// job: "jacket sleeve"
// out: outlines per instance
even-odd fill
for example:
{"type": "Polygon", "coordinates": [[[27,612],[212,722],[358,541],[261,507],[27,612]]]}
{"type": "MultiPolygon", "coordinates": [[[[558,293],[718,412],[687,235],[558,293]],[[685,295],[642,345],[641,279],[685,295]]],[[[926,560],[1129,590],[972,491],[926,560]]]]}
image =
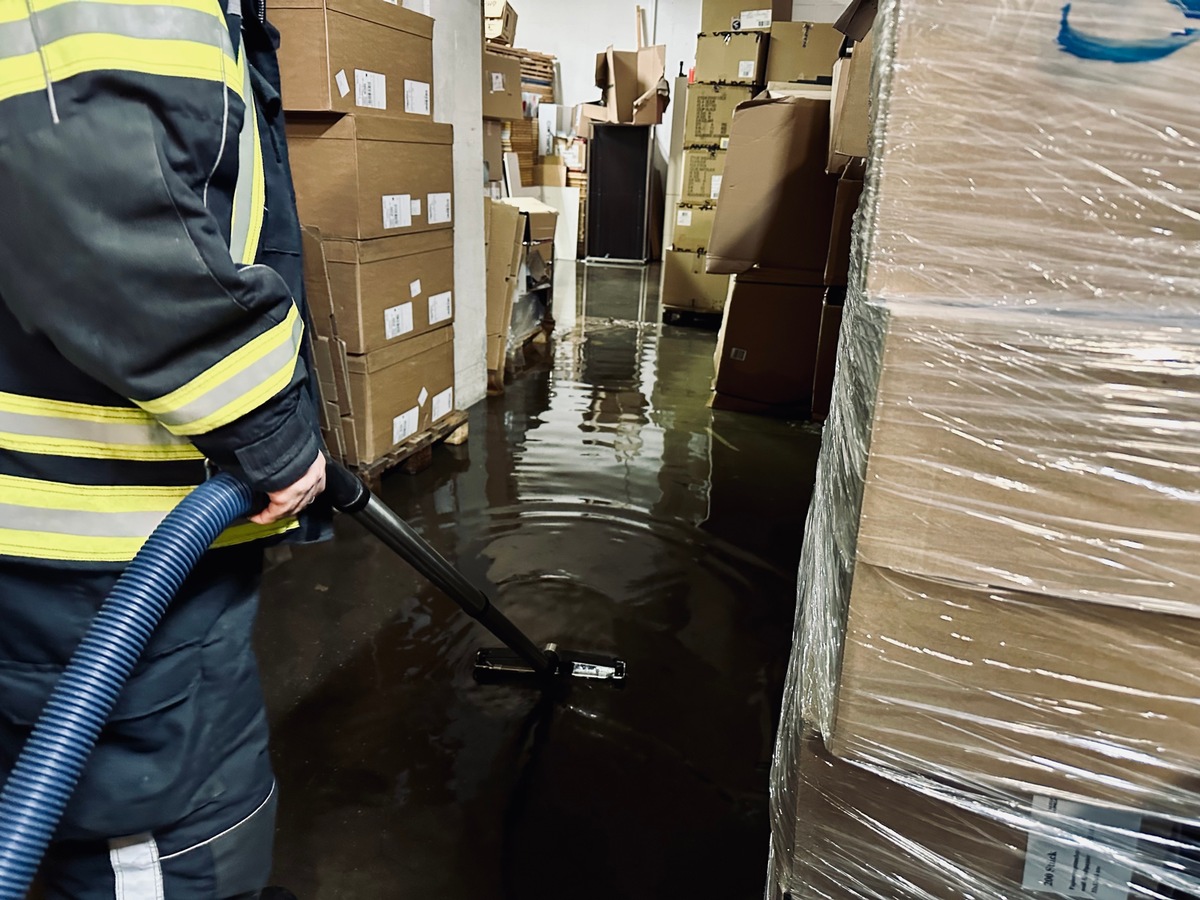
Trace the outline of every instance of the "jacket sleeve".
{"type": "Polygon", "coordinates": [[[186,436],[219,465],[239,471],[256,489],[270,491],[292,484],[313,462],[321,446],[316,417],[305,388],[307,374],[300,352],[304,321],[281,276],[265,266],[236,266],[199,184],[203,183],[202,164],[179,152],[171,130],[196,123],[173,122],[138,101],[100,95],[50,126],[0,139],[0,196],[5,198],[0,224],[0,295],[27,331],[44,334],[70,363],[148,411],[173,433],[186,436]]]}

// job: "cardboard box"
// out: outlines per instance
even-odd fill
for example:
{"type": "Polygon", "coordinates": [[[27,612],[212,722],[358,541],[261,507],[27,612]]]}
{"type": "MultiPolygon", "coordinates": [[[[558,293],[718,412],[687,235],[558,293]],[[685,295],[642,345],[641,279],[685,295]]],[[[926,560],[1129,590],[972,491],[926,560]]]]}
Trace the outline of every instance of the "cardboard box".
{"type": "Polygon", "coordinates": [[[766,70],[766,82],[802,82],[832,84],[833,65],[839,57],[845,38],[843,34],[829,25],[806,22],[775,22],[770,31],[769,55],[766,70]]]}
{"type": "Polygon", "coordinates": [[[616,51],[610,46],[606,52],[597,55],[595,85],[604,91],[608,123],[646,125],[661,123],[667,99],[658,92],[664,83],[666,51],[665,44],[634,51],[616,51]]]}
{"type": "Polygon", "coordinates": [[[427,430],[454,410],[454,327],[445,327],[364,356],[351,356],[348,360],[353,407],[353,429],[356,435],[358,452],[363,461],[372,462],[382,458],[393,449],[415,435],[427,430]]]}
{"type": "Polygon", "coordinates": [[[825,271],[825,285],[845,287],[848,283],[852,251],[853,224],[864,187],[865,166],[862,160],[847,166],[839,180],[835,198],[829,249],[825,271]]]}
{"type": "Polygon", "coordinates": [[[856,46],[853,57],[840,59],[834,64],[833,99],[830,111],[830,146],[827,168],[830,173],[841,173],[855,158],[865,158],[869,155],[872,46],[870,40],[856,46]]]}
{"type": "Polygon", "coordinates": [[[345,342],[350,353],[362,354],[381,349],[395,342],[409,339],[452,323],[454,319],[454,266],[453,231],[447,230],[364,241],[326,240],[325,248],[338,334],[345,342]]]}
{"type": "Polygon", "coordinates": [[[715,215],[715,206],[697,206],[678,204],[675,210],[672,243],[672,249],[684,251],[705,251],[708,245],[715,215]]]}
{"type": "Polygon", "coordinates": [[[735,279],[727,304],[717,346],[714,390],[720,395],[746,401],[790,415],[806,416],[811,409],[815,364],[825,287],[807,286],[745,284],[735,279]]]}
{"type": "Polygon", "coordinates": [[[687,105],[684,138],[684,147],[704,147],[728,149],[730,131],[735,110],[740,104],[753,99],[755,91],[752,87],[742,86],[707,84],[689,84],[687,90],[687,105]]]}
{"type": "Polygon", "coordinates": [[[751,31],[743,33],[702,34],[698,37],[696,54],[695,81],[702,83],[740,84],[752,86],[764,83],[766,74],[768,33],[759,31],[751,31]]]}
{"type": "Polygon", "coordinates": [[[502,124],[498,121],[484,119],[483,124],[483,139],[485,174],[485,181],[503,181],[503,155],[502,124]]]}
{"type": "Polygon", "coordinates": [[[837,357],[844,309],[845,291],[840,288],[828,288],[823,305],[813,385],[812,419],[823,420],[829,413],[832,399],[837,357]]]}
{"type": "Polygon", "coordinates": [[[453,228],[452,126],[370,117],[347,116],[340,118],[292,116],[287,125],[290,158],[301,221],[320,229],[324,238],[365,239],[407,233],[453,228]]]}
{"type": "Polygon", "coordinates": [[[804,283],[822,284],[828,256],[837,180],[824,172],[828,139],[828,92],[818,88],[779,98],[769,96],[743,104],[736,114],[707,261],[713,273],[743,273],[755,267],[792,270],[804,283]]]}
{"type": "Polygon", "coordinates": [[[668,250],[663,254],[661,298],[665,306],[704,312],[720,312],[724,308],[730,285],[728,276],[707,275],[705,264],[705,257],[703,253],[668,250]]]}
{"type": "Polygon", "coordinates": [[[507,46],[513,46],[515,38],[518,16],[512,5],[506,2],[495,2],[495,0],[485,0],[484,7],[485,40],[507,46]]]}
{"type": "Polygon", "coordinates": [[[500,203],[517,208],[524,218],[524,229],[523,242],[527,244],[553,241],[557,225],[558,213],[557,209],[531,197],[513,197],[500,203]]]}
{"type": "Polygon", "coordinates": [[[496,347],[503,348],[506,344],[513,300],[523,259],[523,241],[528,222],[515,205],[507,201],[494,201],[487,249],[487,276],[486,329],[488,337],[489,369],[498,369],[496,347]]]}
{"type": "Polygon", "coordinates": [[[485,52],[483,56],[483,118],[501,120],[518,120],[524,118],[524,111],[522,99],[522,76],[520,60],[485,52]]]}
{"type": "Polygon", "coordinates": [[[727,159],[727,152],[694,148],[685,150],[683,160],[683,178],[680,196],[681,202],[694,205],[714,204],[720,196],[727,159]]]}
{"type": "Polygon", "coordinates": [[[534,181],[536,185],[567,188],[568,178],[568,169],[566,163],[559,157],[549,156],[544,158],[543,162],[534,166],[534,181]]]}
{"type": "Polygon", "coordinates": [[[878,0],[852,0],[843,13],[836,22],[834,27],[855,41],[863,41],[870,33],[876,19],[878,10],[878,0]]]}
{"type": "Polygon", "coordinates": [[[281,34],[279,58],[283,102],[288,111],[355,113],[430,122],[433,108],[433,19],[399,5],[366,0],[278,0],[272,3],[271,20],[281,34]]]}
{"type": "Polygon", "coordinates": [[[790,0],[759,0],[757,5],[749,7],[741,0],[703,0],[702,8],[701,31],[710,33],[717,32],[732,32],[752,30],[769,30],[776,21],[787,21],[791,19],[792,7],[790,0]]]}

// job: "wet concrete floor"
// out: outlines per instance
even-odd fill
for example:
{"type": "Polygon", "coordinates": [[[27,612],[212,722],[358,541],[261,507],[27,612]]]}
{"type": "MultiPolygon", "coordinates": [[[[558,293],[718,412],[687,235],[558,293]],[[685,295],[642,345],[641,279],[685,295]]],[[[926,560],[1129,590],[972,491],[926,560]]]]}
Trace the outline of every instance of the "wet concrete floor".
{"type": "Polygon", "coordinates": [[[707,409],[715,333],[660,324],[653,271],[580,266],[578,282],[562,271],[554,305],[560,332],[552,361],[471,410],[469,443],[436,449],[434,466],[417,477],[395,474],[384,482],[383,498],[477,582],[536,642],[620,654],[629,664],[625,690],[583,685],[552,703],[526,688],[475,685],[470,674],[475,650],[495,640],[352,522],[339,522],[336,543],[305,549],[268,573],[259,640],[281,795],[275,878],[305,900],[435,897],[445,900],[751,899],[763,896],[768,840],[768,771],[793,621],[795,572],[820,436],[809,426],[707,409]]]}

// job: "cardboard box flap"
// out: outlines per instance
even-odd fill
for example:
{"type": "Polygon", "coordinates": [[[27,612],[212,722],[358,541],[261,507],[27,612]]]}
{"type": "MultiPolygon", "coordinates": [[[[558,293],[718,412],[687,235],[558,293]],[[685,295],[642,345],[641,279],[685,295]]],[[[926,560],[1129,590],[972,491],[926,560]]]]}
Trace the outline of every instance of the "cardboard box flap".
{"type": "Polygon", "coordinates": [[[453,327],[445,327],[402,341],[383,349],[361,356],[347,356],[347,365],[350,373],[372,375],[422,353],[454,341],[454,331],[453,327]]]}
{"type": "Polygon", "coordinates": [[[434,19],[402,6],[376,0],[272,0],[272,9],[325,9],[429,39],[433,36],[434,19]]]}
{"type": "Polygon", "coordinates": [[[324,244],[325,258],[332,262],[363,264],[429,252],[453,247],[454,233],[451,229],[428,232],[391,236],[360,241],[341,239],[325,239],[324,244]]]}
{"type": "Polygon", "coordinates": [[[878,0],[853,0],[835,23],[834,27],[855,41],[862,41],[872,29],[877,15],[878,7],[878,0]]]}
{"type": "Polygon", "coordinates": [[[532,243],[553,240],[557,224],[558,210],[536,199],[528,197],[517,197],[499,201],[497,203],[509,205],[518,209],[527,218],[526,240],[532,243]]]}

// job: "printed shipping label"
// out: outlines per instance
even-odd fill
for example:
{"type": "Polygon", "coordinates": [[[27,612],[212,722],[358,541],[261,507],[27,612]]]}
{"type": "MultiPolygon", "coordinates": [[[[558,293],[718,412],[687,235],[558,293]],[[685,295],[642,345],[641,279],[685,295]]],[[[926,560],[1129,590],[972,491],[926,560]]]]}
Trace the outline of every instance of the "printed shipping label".
{"type": "Polygon", "coordinates": [[[493,72],[491,75],[491,90],[493,93],[498,92],[503,92],[506,90],[505,81],[505,74],[501,72],[493,72]]]}
{"type": "Polygon", "coordinates": [[[721,138],[719,143],[720,149],[725,150],[729,150],[730,140],[728,136],[721,138]]]}
{"type": "Polygon", "coordinates": [[[712,181],[710,195],[711,199],[717,200],[719,197],[723,176],[719,175],[712,176],[712,181]]]}
{"type": "Polygon", "coordinates": [[[413,304],[410,302],[387,309],[384,314],[385,318],[385,337],[390,340],[414,331],[413,304]]]}
{"type": "Polygon", "coordinates": [[[453,388],[449,388],[433,397],[432,406],[432,415],[434,422],[449,414],[453,409],[454,404],[453,397],[453,388]]]}
{"type": "Polygon", "coordinates": [[[420,393],[418,397],[418,402],[419,406],[423,407],[429,398],[429,394],[427,388],[423,386],[420,393]]]}
{"type": "Polygon", "coordinates": [[[1106,809],[1054,798],[1034,796],[1032,806],[1034,818],[1047,824],[1045,832],[1031,832],[1028,839],[1023,888],[1052,896],[1098,900],[1128,900],[1132,868],[1110,860],[1110,856],[1132,854],[1137,852],[1142,819],[1138,813],[1106,809]],[[1115,849],[1116,854],[1102,854],[1092,851],[1096,843],[1115,849]]]}
{"type": "Polygon", "coordinates": [[[350,92],[349,82],[345,70],[339,70],[335,76],[336,85],[340,96],[344,98],[350,92]]]}
{"type": "Polygon", "coordinates": [[[405,113],[417,115],[431,115],[431,102],[430,84],[421,82],[405,80],[405,113]]]}
{"type": "Polygon", "coordinates": [[[756,61],[752,60],[744,60],[739,62],[738,69],[738,77],[742,79],[752,79],[755,77],[756,61]]]}
{"type": "Polygon", "coordinates": [[[394,418],[393,423],[393,443],[397,444],[417,433],[420,419],[419,407],[415,407],[401,415],[394,418]]]}
{"type": "Polygon", "coordinates": [[[741,29],[746,30],[767,29],[771,27],[773,18],[772,9],[758,9],[754,10],[745,10],[741,12],[740,19],[741,29]]]}
{"type": "Polygon", "coordinates": [[[427,195],[426,201],[429,224],[437,224],[452,222],[452,193],[436,193],[427,195]]]}
{"type": "Polygon", "coordinates": [[[411,195],[383,195],[382,199],[383,213],[383,227],[387,229],[411,227],[412,223],[411,208],[411,195]]]}
{"type": "Polygon", "coordinates": [[[429,324],[435,324],[451,319],[453,314],[452,301],[452,292],[445,292],[430,296],[428,300],[429,324]]]}
{"type": "Polygon", "coordinates": [[[688,209],[682,209],[677,211],[677,225],[683,227],[690,227],[692,223],[692,210],[688,209]]]}
{"type": "Polygon", "coordinates": [[[420,198],[413,198],[411,202],[411,216],[418,219],[422,213],[422,204],[420,198]]]}
{"type": "Polygon", "coordinates": [[[422,292],[422,282],[418,279],[410,283],[410,295],[414,298],[418,297],[422,292]]]}
{"type": "Polygon", "coordinates": [[[361,107],[383,110],[387,109],[386,94],[386,78],[384,74],[355,69],[355,104],[361,107]]]}

